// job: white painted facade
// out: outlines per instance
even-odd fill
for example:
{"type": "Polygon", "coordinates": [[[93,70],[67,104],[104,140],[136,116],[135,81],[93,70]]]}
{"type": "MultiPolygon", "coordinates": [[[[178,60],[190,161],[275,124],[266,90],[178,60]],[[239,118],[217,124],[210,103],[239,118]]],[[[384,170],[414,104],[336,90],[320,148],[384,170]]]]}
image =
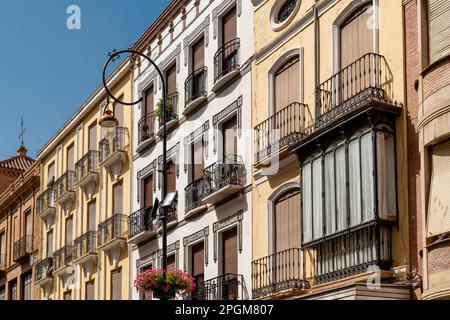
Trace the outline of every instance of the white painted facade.
{"type": "MultiPolygon", "coordinates": [[[[181,12],[170,13],[173,18],[173,34],[170,35],[169,25],[162,31],[159,40],[157,35],[150,35],[153,41],[148,44],[151,51],[146,51],[163,70],[175,63],[177,64],[178,124],[174,129],[168,131],[167,142],[168,157],[173,159],[177,167],[176,187],[178,192],[177,205],[178,225],[168,231],[169,254],[176,252],[176,269],[190,271],[189,251],[192,245],[200,241],[205,240],[205,281],[221,275],[221,232],[233,226],[238,226],[238,273],[244,276],[248,297],[251,298],[252,224],[252,202],[251,198],[253,146],[251,122],[251,64],[254,52],[253,37],[253,6],[250,1],[240,0],[191,0],[185,8],[185,24],[181,12]],[[221,123],[237,113],[238,125],[237,150],[245,166],[245,181],[242,191],[231,197],[218,207],[210,206],[206,212],[198,215],[194,219],[185,220],[185,188],[188,184],[188,173],[186,163],[188,150],[184,139],[203,126],[207,129],[203,132],[205,141],[204,162],[205,168],[221,160],[223,156],[220,151],[222,140],[221,123]],[[220,47],[221,16],[235,5],[237,10],[237,36],[240,40],[239,58],[240,74],[228,82],[220,91],[212,92],[214,84],[214,56],[220,47]],[[185,81],[191,72],[190,60],[190,45],[203,35],[205,39],[205,65],[207,69],[207,91],[208,101],[186,116],[182,114],[185,104],[185,81]],[[214,225],[218,222],[223,222],[220,229],[215,231],[214,225]]],[[[157,138],[155,143],[140,153],[136,152],[139,142],[138,122],[143,116],[143,105],[133,107],[133,132],[132,213],[143,207],[142,194],[143,179],[149,174],[154,174],[154,198],[161,200],[161,176],[158,172],[158,158],[162,156],[162,140],[157,138]]],[[[161,267],[162,238],[159,233],[157,238],[151,238],[139,244],[130,244],[130,264],[131,295],[132,299],[139,299],[140,295],[133,286],[137,273],[150,264],[154,267],[161,267]]],[[[161,82],[153,67],[149,67],[146,61],[141,61],[135,66],[134,77],[135,97],[143,97],[147,88],[153,85],[155,89],[154,105],[162,96],[161,82]]],[[[155,120],[155,132],[159,126],[155,120]]]]}

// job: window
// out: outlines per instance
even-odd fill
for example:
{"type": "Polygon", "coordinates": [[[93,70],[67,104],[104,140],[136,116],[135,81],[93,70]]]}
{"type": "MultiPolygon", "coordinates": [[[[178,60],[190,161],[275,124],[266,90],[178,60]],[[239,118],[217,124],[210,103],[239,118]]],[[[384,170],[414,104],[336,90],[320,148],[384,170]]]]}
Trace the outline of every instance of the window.
{"type": "MultiPolygon", "coordinates": [[[[152,300],[153,298],[153,293],[151,292],[147,292],[145,293],[140,293],[140,300],[152,300]]],[[[152,264],[149,264],[141,269],[141,272],[148,270],[154,269],[152,264]]]]}
{"type": "Polygon", "coordinates": [[[8,286],[9,288],[9,300],[17,300],[17,279],[13,279],[15,280],[10,281],[8,286]]]}
{"type": "Polygon", "coordinates": [[[223,144],[223,158],[224,158],[229,155],[236,155],[237,153],[237,118],[238,117],[234,116],[233,117],[222,124],[222,130],[224,139],[223,144]]]}
{"type": "Polygon", "coordinates": [[[153,113],[154,109],[154,88],[152,85],[145,93],[145,101],[144,116],[147,116],[146,119],[146,126],[149,128],[145,131],[149,134],[153,133],[154,131],[154,126],[153,117],[148,116],[146,115],[149,115],[153,113]]]}
{"type": "Polygon", "coordinates": [[[167,256],[167,270],[170,271],[176,271],[176,258],[175,254],[174,254],[167,256]]]}
{"type": "Polygon", "coordinates": [[[116,119],[118,120],[119,126],[124,126],[124,112],[123,105],[119,103],[115,102],[113,106],[113,113],[116,119]]]}
{"type": "Polygon", "coordinates": [[[234,228],[227,230],[222,233],[222,274],[238,274],[238,261],[237,238],[237,229],[235,226],[234,228]]]}
{"type": "Polygon", "coordinates": [[[33,234],[33,221],[32,216],[31,209],[30,209],[25,212],[25,235],[28,236],[32,236],[33,234]]]}
{"type": "Polygon", "coordinates": [[[48,166],[47,171],[47,182],[48,184],[52,182],[54,180],[55,176],[55,162],[53,162],[48,166]]]}
{"type": "Polygon", "coordinates": [[[274,249],[275,253],[281,252],[293,248],[300,248],[300,237],[301,233],[300,224],[300,192],[298,190],[288,192],[280,197],[275,201],[274,212],[274,224],[275,228],[274,233],[274,249]]]}
{"type": "Polygon", "coordinates": [[[203,242],[193,245],[191,251],[192,275],[195,279],[196,288],[194,293],[194,297],[199,291],[197,290],[201,287],[200,286],[204,280],[204,242],[203,242]]]}
{"type": "Polygon", "coordinates": [[[122,272],[121,268],[118,269],[111,272],[111,300],[122,300],[122,272]]]}
{"type": "Polygon", "coordinates": [[[30,272],[22,276],[22,300],[32,300],[32,273],[30,272]]]}
{"type": "Polygon", "coordinates": [[[63,300],[68,301],[72,300],[72,293],[71,291],[67,291],[63,293],[63,300]]]}
{"type": "Polygon", "coordinates": [[[450,54],[450,2],[447,0],[427,0],[428,22],[428,30],[429,60],[430,64],[449,54],[450,54]]]}
{"type": "Polygon", "coordinates": [[[204,165],[203,152],[204,145],[203,134],[201,137],[196,140],[190,145],[191,163],[189,176],[190,182],[192,182],[202,178],[203,176],[204,165]]]}
{"type": "Polygon", "coordinates": [[[275,73],[274,78],[274,113],[278,112],[285,108],[292,103],[300,101],[300,61],[298,56],[293,58],[287,62],[275,73]]]}
{"type": "Polygon", "coordinates": [[[6,255],[6,235],[5,231],[2,231],[0,234],[0,259],[3,259],[0,262],[2,263],[6,263],[6,262],[2,256],[2,255],[6,255]]]}
{"type": "Polygon", "coordinates": [[[67,148],[67,156],[66,161],[67,171],[73,171],[74,169],[74,145],[72,145],[67,148]]]}
{"type": "Polygon", "coordinates": [[[277,31],[281,30],[284,27],[291,21],[296,13],[297,13],[300,6],[301,0],[277,0],[272,8],[270,15],[270,22],[274,30],[277,31]]]}
{"type": "Polygon", "coordinates": [[[194,43],[191,47],[191,64],[190,66],[191,70],[191,74],[186,81],[186,101],[189,102],[194,100],[205,92],[205,72],[204,65],[205,67],[204,52],[204,38],[202,37],[194,43]]]}
{"type": "Polygon", "coordinates": [[[192,72],[193,72],[200,69],[204,67],[204,39],[203,37],[198,40],[192,45],[192,59],[191,64],[192,72]]]}
{"type": "Polygon", "coordinates": [[[95,282],[93,281],[91,281],[86,283],[85,288],[86,291],[85,300],[91,301],[95,300],[95,282]]]}
{"type": "Polygon", "coordinates": [[[5,301],[6,299],[6,291],[5,286],[1,286],[0,289],[0,301],[5,301]]]}
{"type": "Polygon", "coordinates": [[[47,232],[47,244],[46,251],[47,257],[52,257],[53,253],[53,230],[51,230],[47,232]]]}
{"type": "Polygon", "coordinates": [[[148,208],[153,206],[153,176],[151,175],[145,178],[143,183],[144,185],[144,205],[147,209],[148,208]]]}
{"type": "Polygon", "coordinates": [[[72,231],[73,225],[73,220],[70,216],[69,218],[66,218],[65,229],[66,233],[65,237],[66,235],[65,241],[66,239],[66,246],[68,246],[72,244],[72,240],[73,230],[72,231]]]}
{"type": "Polygon", "coordinates": [[[176,64],[174,64],[166,70],[167,91],[167,94],[170,95],[176,92],[177,92],[176,75],[176,64]]]}
{"type": "Polygon", "coordinates": [[[235,39],[236,39],[237,35],[237,22],[236,7],[234,7],[228,11],[222,18],[222,45],[226,44],[235,39]]]}
{"type": "Polygon", "coordinates": [[[113,186],[113,214],[123,214],[123,187],[121,183],[113,186]]]}
{"type": "Polygon", "coordinates": [[[173,161],[168,161],[167,164],[167,192],[176,191],[176,167],[173,161]]]}
{"type": "Polygon", "coordinates": [[[96,220],[96,202],[90,202],[88,205],[88,218],[87,225],[88,231],[95,231],[97,227],[96,220]]]}
{"type": "Polygon", "coordinates": [[[89,150],[97,150],[98,145],[97,144],[97,124],[95,123],[91,125],[88,130],[89,131],[89,135],[88,140],[89,138],[88,144],[89,146],[89,150]]]}

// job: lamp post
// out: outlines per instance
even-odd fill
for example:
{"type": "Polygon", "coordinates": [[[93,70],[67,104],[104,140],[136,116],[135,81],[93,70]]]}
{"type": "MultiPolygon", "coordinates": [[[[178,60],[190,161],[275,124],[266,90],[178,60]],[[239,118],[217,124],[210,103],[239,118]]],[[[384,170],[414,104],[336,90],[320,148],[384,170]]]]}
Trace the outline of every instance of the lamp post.
{"type": "MultiPolygon", "coordinates": [[[[163,119],[163,162],[162,173],[163,177],[162,198],[164,200],[167,194],[167,147],[166,124],[166,108],[167,100],[166,102],[167,91],[166,80],[162,71],[152,59],[143,53],[133,50],[126,50],[116,51],[111,54],[104,66],[102,77],[103,85],[108,95],[107,98],[107,103],[105,107],[103,115],[99,122],[100,127],[118,127],[118,122],[112,111],[107,108],[110,102],[109,98],[111,97],[115,102],[128,106],[133,106],[143,102],[143,97],[140,97],[137,101],[131,102],[124,102],[116,98],[112,93],[107,86],[107,78],[106,74],[109,63],[116,60],[121,54],[128,54],[140,56],[149,62],[153,66],[160,76],[162,85],[162,97],[163,119]]],[[[163,259],[162,264],[164,280],[167,281],[167,276],[166,272],[167,268],[167,216],[166,207],[159,207],[159,217],[162,223],[162,253],[163,259]]],[[[167,296],[165,292],[163,292],[162,300],[167,300],[167,296]]]]}

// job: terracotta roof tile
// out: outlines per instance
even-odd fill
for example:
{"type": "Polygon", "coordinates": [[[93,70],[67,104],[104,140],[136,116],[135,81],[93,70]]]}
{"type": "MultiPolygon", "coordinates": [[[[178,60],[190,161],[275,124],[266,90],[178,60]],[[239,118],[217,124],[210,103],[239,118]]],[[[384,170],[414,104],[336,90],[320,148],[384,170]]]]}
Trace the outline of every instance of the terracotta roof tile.
{"type": "Polygon", "coordinates": [[[0,161],[0,168],[19,170],[24,171],[30,167],[30,166],[36,161],[31,158],[27,156],[17,156],[4,160],[0,161]]]}

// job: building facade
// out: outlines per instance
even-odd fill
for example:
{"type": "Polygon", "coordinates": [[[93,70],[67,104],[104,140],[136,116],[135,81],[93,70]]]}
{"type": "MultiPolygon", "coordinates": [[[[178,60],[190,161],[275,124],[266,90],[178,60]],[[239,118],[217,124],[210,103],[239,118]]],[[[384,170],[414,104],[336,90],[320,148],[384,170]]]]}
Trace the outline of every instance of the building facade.
{"type": "MultiPolygon", "coordinates": [[[[180,269],[190,273],[196,278],[197,290],[188,299],[246,299],[251,297],[250,287],[251,283],[250,272],[252,234],[251,166],[251,64],[253,56],[253,10],[250,1],[234,0],[193,0],[189,1],[173,1],[132,48],[150,56],[162,69],[167,82],[167,165],[168,171],[167,190],[176,194],[175,203],[170,209],[168,240],[168,270],[180,269]]],[[[152,206],[157,197],[161,202],[162,174],[162,130],[161,81],[155,70],[144,61],[136,60],[134,74],[136,97],[142,97],[142,105],[134,109],[133,170],[133,213],[129,220],[129,235],[132,281],[142,269],[162,267],[162,249],[161,226],[157,216],[152,216],[152,206]]],[[[142,296],[133,288],[132,299],[150,299],[152,296],[142,296]]]]}
{"type": "MultiPolygon", "coordinates": [[[[37,214],[42,221],[40,258],[35,267],[35,279],[40,288],[40,299],[65,300],[127,300],[129,292],[127,230],[127,220],[130,210],[130,189],[131,155],[130,148],[132,121],[131,110],[116,103],[106,106],[112,110],[119,122],[119,127],[112,129],[101,128],[98,121],[103,114],[106,103],[106,91],[101,86],[91,96],[41,150],[38,155],[41,165],[41,179],[42,191],[37,200],[37,214]]],[[[113,71],[106,83],[116,97],[120,97],[124,101],[132,101],[132,88],[130,64],[128,59],[113,71]]]]}
{"type": "Polygon", "coordinates": [[[253,118],[255,141],[253,229],[253,296],[261,299],[282,298],[321,299],[410,299],[409,262],[408,184],[404,76],[403,35],[403,7],[401,1],[300,0],[253,1],[255,13],[255,60],[253,70],[253,118]]]}
{"type": "Polygon", "coordinates": [[[36,197],[39,192],[39,164],[26,155],[27,151],[22,145],[16,157],[0,162],[0,166],[12,168],[17,172],[22,172],[16,179],[6,187],[0,195],[0,300],[39,300],[38,289],[34,284],[33,263],[39,249],[39,236],[40,224],[37,218],[35,205],[36,197]]]}

